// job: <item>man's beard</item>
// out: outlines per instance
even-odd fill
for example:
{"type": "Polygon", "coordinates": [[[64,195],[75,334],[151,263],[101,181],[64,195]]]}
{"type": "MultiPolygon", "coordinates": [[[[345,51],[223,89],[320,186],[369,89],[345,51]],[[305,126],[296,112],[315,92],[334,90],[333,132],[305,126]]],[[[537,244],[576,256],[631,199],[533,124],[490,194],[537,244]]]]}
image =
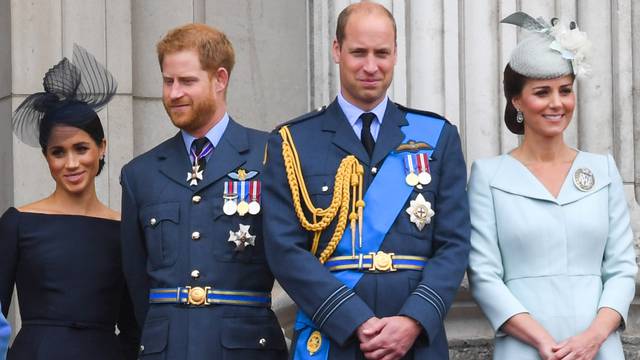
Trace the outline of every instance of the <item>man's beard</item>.
{"type": "Polygon", "coordinates": [[[209,122],[216,111],[216,105],[213,99],[207,98],[207,99],[196,103],[192,103],[189,111],[176,113],[172,112],[170,106],[169,108],[165,102],[165,109],[169,115],[173,124],[177,127],[188,132],[192,132],[193,130],[197,130],[201,128],[209,122]]]}

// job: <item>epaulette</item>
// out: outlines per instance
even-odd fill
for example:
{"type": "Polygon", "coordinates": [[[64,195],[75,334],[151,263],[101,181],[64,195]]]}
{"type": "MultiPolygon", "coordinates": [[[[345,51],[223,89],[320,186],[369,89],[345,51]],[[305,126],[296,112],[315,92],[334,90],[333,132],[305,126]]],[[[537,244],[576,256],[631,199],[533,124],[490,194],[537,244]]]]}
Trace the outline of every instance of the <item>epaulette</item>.
{"type": "Polygon", "coordinates": [[[408,112],[420,114],[440,119],[444,120],[447,122],[449,122],[445,117],[439,114],[433,112],[422,110],[415,109],[407,107],[397,103],[395,103],[398,108],[403,111],[408,112]]]}
{"type": "Polygon", "coordinates": [[[286,125],[290,125],[301,122],[305,120],[310,119],[323,114],[326,110],[328,106],[324,105],[308,113],[304,114],[286,122],[280,124],[276,126],[275,131],[277,132],[282,127],[286,125]]]}

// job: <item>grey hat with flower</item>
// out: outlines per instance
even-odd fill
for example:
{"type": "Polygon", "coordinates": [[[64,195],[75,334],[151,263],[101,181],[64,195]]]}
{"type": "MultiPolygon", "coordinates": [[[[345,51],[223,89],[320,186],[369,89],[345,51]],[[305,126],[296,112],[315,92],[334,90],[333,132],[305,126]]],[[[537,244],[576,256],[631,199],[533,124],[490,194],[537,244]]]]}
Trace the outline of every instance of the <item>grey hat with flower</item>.
{"type": "Polygon", "coordinates": [[[503,19],[501,22],[516,25],[521,27],[529,32],[513,51],[509,60],[509,64],[513,70],[529,78],[538,79],[550,79],[572,74],[579,78],[590,73],[590,67],[587,61],[591,50],[591,43],[584,32],[580,31],[574,21],[567,23],[554,18],[548,23],[540,17],[536,19],[523,12],[516,12],[503,19]]]}
{"type": "Polygon", "coordinates": [[[584,32],[580,31],[574,21],[567,23],[554,18],[548,23],[542,18],[535,19],[524,12],[516,12],[503,19],[501,22],[516,25],[528,31],[512,52],[509,62],[505,68],[503,82],[506,104],[504,118],[506,126],[512,133],[522,135],[525,130],[523,113],[516,109],[512,103],[512,99],[519,96],[527,79],[535,79],[542,80],[559,78],[565,76],[570,75],[574,78],[588,75],[590,71],[588,60],[591,48],[591,43],[584,32]]]}

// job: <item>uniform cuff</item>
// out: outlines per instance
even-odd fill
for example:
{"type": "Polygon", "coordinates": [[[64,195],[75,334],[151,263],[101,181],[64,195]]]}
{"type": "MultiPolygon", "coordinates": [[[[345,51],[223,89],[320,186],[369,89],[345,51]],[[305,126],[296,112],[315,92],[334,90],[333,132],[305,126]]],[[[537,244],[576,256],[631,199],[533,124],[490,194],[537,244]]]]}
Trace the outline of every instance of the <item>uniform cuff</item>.
{"type": "Polygon", "coordinates": [[[341,346],[345,345],[353,335],[359,326],[370,318],[376,316],[373,312],[363,300],[359,298],[353,290],[343,285],[332,293],[321,305],[312,316],[312,321],[326,334],[337,343],[341,346]]]}
{"type": "Polygon", "coordinates": [[[424,284],[419,284],[406,301],[398,315],[402,315],[410,317],[418,321],[423,328],[427,336],[427,341],[430,343],[433,339],[437,337],[443,326],[444,318],[446,314],[446,307],[444,302],[438,293],[430,287],[424,284]]]}

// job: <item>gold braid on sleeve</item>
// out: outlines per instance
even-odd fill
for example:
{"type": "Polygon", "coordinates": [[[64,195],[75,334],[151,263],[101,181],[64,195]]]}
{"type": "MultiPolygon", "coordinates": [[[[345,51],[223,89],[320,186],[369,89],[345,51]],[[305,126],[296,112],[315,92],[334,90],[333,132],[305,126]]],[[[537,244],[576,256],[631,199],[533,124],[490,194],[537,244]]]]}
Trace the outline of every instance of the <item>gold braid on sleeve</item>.
{"type": "Polygon", "coordinates": [[[287,126],[283,126],[279,131],[282,138],[282,151],[287,178],[291,193],[295,212],[303,228],[314,233],[311,253],[316,255],[321,234],[337,216],[337,221],[334,233],[326,247],[319,255],[319,263],[324,263],[334,252],[346,228],[349,219],[351,227],[351,235],[352,255],[355,257],[356,229],[360,234],[359,243],[362,247],[362,223],[364,203],[363,198],[363,167],[352,154],[342,159],[335,176],[333,195],[330,205],[325,209],[315,207],[312,202],[305,183],[298,154],[290,132],[287,126]],[[303,208],[302,201],[311,218],[308,220],[303,208]]]}

